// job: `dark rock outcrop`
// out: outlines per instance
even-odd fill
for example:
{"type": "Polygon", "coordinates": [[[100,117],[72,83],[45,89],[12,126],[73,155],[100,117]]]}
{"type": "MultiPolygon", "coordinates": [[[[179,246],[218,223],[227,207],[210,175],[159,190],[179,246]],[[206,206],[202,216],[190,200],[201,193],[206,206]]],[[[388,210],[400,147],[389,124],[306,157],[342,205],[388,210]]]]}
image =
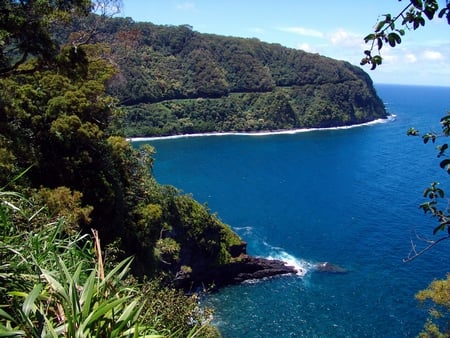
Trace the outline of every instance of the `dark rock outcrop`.
{"type": "Polygon", "coordinates": [[[238,284],[244,281],[249,280],[261,279],[279,275],[296,274],[298,271],[293,267],[280,260],[274,260],[243,255],[233,262],[215,267],[202,270],[198,269],[192,273],[178,273],[176,279],[177,286],[186,289],[190,289],[198,287],[218,288],[228,285],[238,284]]]}

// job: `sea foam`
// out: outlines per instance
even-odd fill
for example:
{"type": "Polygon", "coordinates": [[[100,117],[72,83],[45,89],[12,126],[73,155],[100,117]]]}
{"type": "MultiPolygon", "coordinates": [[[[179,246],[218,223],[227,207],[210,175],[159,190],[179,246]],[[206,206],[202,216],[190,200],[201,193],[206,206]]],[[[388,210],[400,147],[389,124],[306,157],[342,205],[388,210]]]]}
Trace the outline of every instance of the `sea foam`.
{"type": "Polygon", "coordinates": [[[285,262],[287,266],[291,266],[294,267],[297,272],[296,274],[301,277],[305,276],[314,266],[313,264],[302,259],[300,259],[284,251],[276,251],[278,252],[274,252],[267,257],[269,259],[281,260],[281,261],[285,262]]]}
{"type": "Polygon", "coordinates": [[[334,130],[343,130],[382,123],[390,122],[395,120],[396,115],[389,115],[384,119],[379,119],[364,123],[352,125],[324,128],[304,128],[300,129],[280,130],[270,131],[240,132],[213,132],[205,133],[185,134],[165,136],[145,137],[135,137],[126,139],[132,142],[144,142],[156,140],[170,139],[185,138],[193,137],[216,136],[262,136],[290,134],[295,134],[300,133],[317,131],[334,130]]]}

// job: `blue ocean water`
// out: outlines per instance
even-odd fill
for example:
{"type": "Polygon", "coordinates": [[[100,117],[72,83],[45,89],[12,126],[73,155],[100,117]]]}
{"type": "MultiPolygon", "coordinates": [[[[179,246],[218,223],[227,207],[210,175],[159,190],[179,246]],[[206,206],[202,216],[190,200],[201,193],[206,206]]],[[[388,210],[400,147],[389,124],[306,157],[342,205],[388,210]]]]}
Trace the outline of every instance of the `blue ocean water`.
{"type": "Polygon", "coordinates": [[[215,323],[225,337],[413,337],[420,331],[427,315],[426,309],[420,308],[413,295],[425,287],[435,278],[444,278],[449,269],[447,256],[450,243],[446,242],[406,265],[401,260],[408,255],[415,232],[431,237],[435,222],[417,207],[423,201],[422,192],[432,181],[441,181],[445,188],[449,178],[439,167],[435,146],[423,144],[420,139],[406,136],[407,128],[414,127],[422,131],[439,131],[439,120],[450,107],[450,88],[383,85],[376,85],[378,93],[396,119],[372,125],[340,130],[314,131],[292,134],[247,136],[243,135],[192,137],[149,141],[157,150],[154,174],[160,183],[174,185],[204,203],[248,242],[248,252],[253,255],[285,259],[307,271],[304,276],[287,276],[225,288],[205,297],[204,303],[215,308],[215,323]],[[313,269],[314,264],[323,261],[335,263],[349,270],[348,274],[336,275],[319,273],[313,269]]]}

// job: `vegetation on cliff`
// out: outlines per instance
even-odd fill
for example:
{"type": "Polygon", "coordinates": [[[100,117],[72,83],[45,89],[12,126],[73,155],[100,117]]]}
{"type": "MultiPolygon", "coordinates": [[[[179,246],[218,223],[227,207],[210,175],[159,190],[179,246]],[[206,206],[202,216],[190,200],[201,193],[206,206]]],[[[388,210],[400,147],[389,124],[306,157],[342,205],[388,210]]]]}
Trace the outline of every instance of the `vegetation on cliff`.
{"type": "MultiPolygon", "coordinates": [[[[134,23],[128,19],[111,19],[101,15],[90,15],[91,1],[11,1],[0,4],[0,207],[1,246],[0,255],[0,328],[5,336],[89,335],[89,329],[110,336],[140,332],[170,336],[188,336],[207,323],[207,315],[200,313],[195,298],[185,297],[165,286],[181,276],[185,287],[193,276],[237,262],[242,266],[245,243],[202,204],[173,187],[159,185],[151,174],[153,148],[134,149],[117,131],[125,125],[126,135],[138,135],[137,127],[143,123],[134,114],[141,111],[146,120],[155,118],[155,131],[143,134],[161,134],[202,131],[278,129],[299,127],[299,121],[307,126],[327,126],[363,122],[385,114],[366,74],[347,64],[257,41],[199,35],[187,27],[168,27],[134,23]],[[94,238],[101,239],[102,249],[91,237],[91,229],[96,229],[94,238]],[[141,299],[139,289],[147,290],[141,299]],[[348,109],[350,116],[338,109],[348,109]]],[[[204,335],[216,334],[205,329],[204,335]]]]}
{"type": "MultiPolygon", "coordinates": [[[[128,18],[115,18],[104,21],[99,28],[101,34],[96,35],[97,42],[107,43],[111,49],[111,57],[119,67],[119,71],[108,83],[108,91],[118,98],[124,112],[121,118],[122,132],[127,136],[148,136],[204,132],[253,131],[352,125],[386,117],[385,107],[376,94],[370,77],[359,68],[348,63],[275,44],[264,43],[256,39],[247,39],[198,33],[189,26],[166,26],[135,22],[128,18]]],[[[66,39],[70,32],[59,31],[60,39],[66,39]]],[[[76,26],[83,26],[85,21],[80,21],[76,26]]]]}
{"type": "Polygon", "coordinates": [[[106,44],[94,44],[85,39],[77,39],[84,33],[74,32],[66,44],[59,45],[48,31],[52,24],[71,21],[72,16],[86,15],[90,8],[91,1],[59,2],[46,1],[32,2],[5,1],[0,6],[0,232],[0,332],[5,336],[72,335],[74,329],[81,335],[91,336],[89,332],[103,332],[106,337],[134,331],[141,325],[165,336],[188,336],[208,322],[208,316],[200,314],[196,298],[182,296],[168,287],[178,271],[195,273],[196,257],[201,257],[205,267],[214,267],[234,260],[229,249],[243,241],[204,206],[172,187],[159,185],[151,174],[152,148],[146,147],[136,150],[123,138],[112,133],[111,122],[119,112],[116,108],[117,99],[105,92],[106,85],[118,69],[109,57],[111,48],[106,44]],[[106,267],[101,267],[92,250],[91,229],[96,229],[101,240],[106,267]],[[155,325],[142,318],[148,307],[159,310],[150,314],[155,325]],[[142,290],[147,290],[145,304],[131,298],[142,295],[142,290]],[[193,254],[190,258],[182,257],[187,249],[193,254]],[[101,271],[105,271],[105,282],[99,282],[103,277],[101,271]]]}

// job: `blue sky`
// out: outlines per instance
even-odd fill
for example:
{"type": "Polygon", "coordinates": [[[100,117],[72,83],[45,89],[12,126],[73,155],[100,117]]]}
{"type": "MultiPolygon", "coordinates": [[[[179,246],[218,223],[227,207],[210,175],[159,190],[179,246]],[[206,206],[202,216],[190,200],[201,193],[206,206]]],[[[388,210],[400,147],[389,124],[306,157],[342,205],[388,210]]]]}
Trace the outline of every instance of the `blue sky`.
{"type": "MultiPolygon", "coordinates": [[[[132,17],[136,21],[147,21],[155,24],[174,25],[189,24],[195,31],[230,36],[256,38],[263,41],[316,53],[337,59],[348,61],[358,66],[363,54],[363,50],[369,47],[363,43],[363,37],[370,33],[379,16],[386,13],[397,14],[408,4],[409,0],[367,0],[363,1],[347,0],[334,1],[288,0],[229,0],[225,1],[207,0],[124,0],[120,16],[132,17]]],[[[393,49],[387,47],[382,49],[383,65],[374,71],[364,68],[376,83],[387,83],[450,86],[450,27],[445,20],[435,19],[417,31],[407,31],[400,46],[393,49]]],[[[441,7],[445,5],[445,0],[440,0],[441,7]]]]}

